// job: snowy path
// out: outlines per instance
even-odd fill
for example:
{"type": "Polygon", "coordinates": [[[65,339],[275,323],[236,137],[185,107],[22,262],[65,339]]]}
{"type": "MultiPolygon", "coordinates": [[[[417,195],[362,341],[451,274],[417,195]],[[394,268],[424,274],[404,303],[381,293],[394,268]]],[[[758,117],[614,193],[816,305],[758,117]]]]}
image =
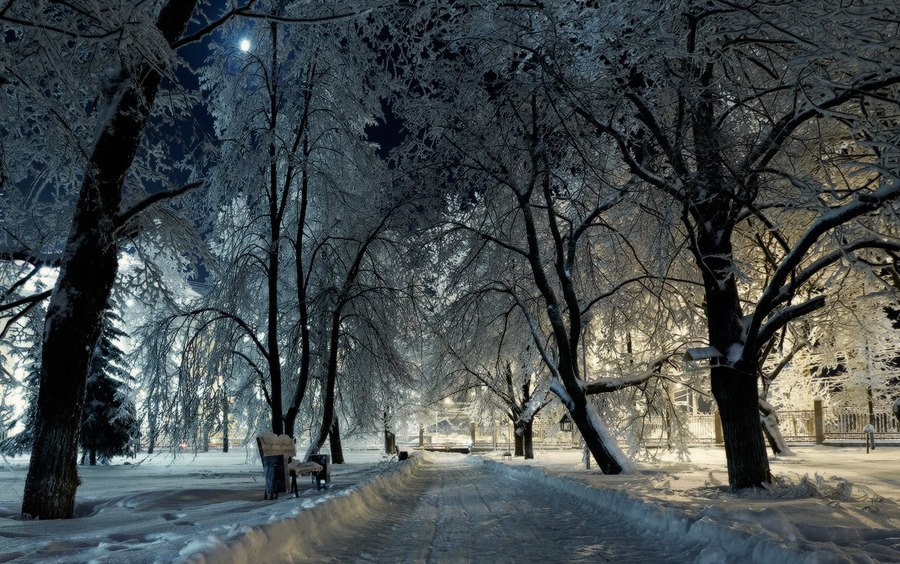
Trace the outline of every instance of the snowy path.
{"type": "Polygon", "coordinates": [[[402,490],[386,496],[381,504],[354,525],[330,531],[314,541],[307,539],[304,551],[312,562],[500,562],[525,561],[648,563],[653,562],[692,562],[703,547],[696,544],[674,545],[671,536],[664,539],[637,528],[616,514],[603,511],[563,491],[523,477],[489,471],[479,461],[463,457],[441,457],[435,461],[422,464],[402,490]]]}

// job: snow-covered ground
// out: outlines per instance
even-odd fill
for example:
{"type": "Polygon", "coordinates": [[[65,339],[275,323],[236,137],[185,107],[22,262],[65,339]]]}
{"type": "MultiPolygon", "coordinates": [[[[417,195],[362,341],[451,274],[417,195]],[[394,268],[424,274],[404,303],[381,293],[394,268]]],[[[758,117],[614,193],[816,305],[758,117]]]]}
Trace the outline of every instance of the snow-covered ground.
{"type": "MultiPolygon", "coordinates": [[[[163,455],[105,466],[79,468],[83,482],[78,491],[78,519],[40,522],[18,519],[27,460],[23,457],[0,462],[0,563],[65,562],[241,562],[286,561],[311,552],[303,547],[312,537],[342,539],[352,525],[379,513],[373,510],[417,483],[427,471],[459,465],[462,455],[432,455],[401,463],[388,461],[375,452],[348,452],[348,464],[332,467],[332,490],[318,491],[303,479],[300,500],[284,494],[274,501],[263,501],[262,468],[251,452],[239,449],[227,454],[163,455]]],[[[716,448],[693,449],[690,463],[664,457],[656,463],[638,463],[639,475],[603,476],[594,468],[585,470],[580,451],[538,451],[536,461],[502,458],[499,452],[464,460],[505,480],[518,480],[524,489],[555,491],[616,515],[639,530],[651,531],[655,538],[685,539],[705,546],[695,562],[900,562],[900,448],[880,448],[866,455],[865,448],[795,447],[796,456],[772,461],[779,482],[772,491],[737,496],[728,492],[723,450],[716,448]]],[[[527,547],[511,544],[499,550],[513,561],[527,555],[527,547]]],[[[391,532],[401,542],[409,542],[400,530],[391,532]]],[[[552,516],[547,516],[547,527],[554,527],[552,516]]],[[[573,542],[566,534],[560,542],[573,542]]]]}
{"type": "Polygon", "coordinates": [[[824,446],[793,447],[796,456],[773,459],[770,463],[777,482],[771,491],[737,494],[728,492],[724,449],[712,447],[691,449],[691,462],[679,462],[671,456],[663,456],[657,463],[638,463],[639,473],[631,476],[605,476],[585,468],[580,451],[537,452],[538,461],[505,460],[501,463],[509,467],[535,466],[551,480],[566,479],[588,486],[588,496],[631,518],[643,521],[648,528],[668,527],[692,537],[706,538],[711,547],[703,557],[705,562],[900,562],[900,447],[883,447],[866,454],[865,447],[843,448],[824,446]]]}

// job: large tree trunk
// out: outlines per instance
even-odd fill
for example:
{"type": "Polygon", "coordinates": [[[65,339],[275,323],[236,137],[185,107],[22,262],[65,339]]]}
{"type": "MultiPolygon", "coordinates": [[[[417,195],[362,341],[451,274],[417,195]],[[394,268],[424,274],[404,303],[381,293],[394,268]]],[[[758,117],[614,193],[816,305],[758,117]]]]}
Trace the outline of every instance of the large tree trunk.
{"type": "Polygon", "coordinates": [[[318,453],[322,447],[335,420],[335,413],[334,409],[340,327],[341,312],[338,307],[332,314],[331,332],[329,342],[329,359],[327,364],[322,422],[318,432],[312,440],[305,457],[307,461],[310,455],[318,453]]]}
{"type": "MultiPolygon", "coordinates": [[[[268,253],[267,275],[267,331],[268,365],[271,399],[271,414],[272,432],[278,436],[284,433],[282,390],[282,377],[280,347],[278,338],[280,309],[279,304],[279,279],[281,234],[277,192],[277,181],[275,177],[277,165],[274,144],[270,144],[269,155],[271,159],[269,209],[271,230],[268,253]]],[[[273,131],[277,114],[276,106],[273,102],[271,121],[273,131]]]]}
{"type": "Polygon", "coordinates": [[[713,394],[718,406],[722,424],[730,486],[734,489],[757,487],[772,480],[762,431],[759,419],[756,378],[727,367],[712,368],[711,382],[713,394]]]}
{"type": "Polygon", "coordinates": [[[335,416],[329,433],[331,457],[331,462],[334,464],[342,464],[345,462],[343,453],[338,420],[337,416],[335,416]]]}
{"type": "Polygon", "coordinates": [[[524,456],[525,459],[534,459],[533,436],[533,420],[530,420],[526,423],[525,423],[522,429],[523,446],[524,456]]]}
{"type": "MultiPolygon", "coordinates": [[[[714,68],[713,63],[703,62],[690,70],[699,87],[690,116],[697,169],[690,179],[685,179],[692,191],[690,206],[685,207],[683,220],[692,234],[691,249],[703,279],[709,343],[723,354],[722,366],[711,368],[711,388],[719,409],[722,423],[730,485],[734,489],[759,486],[770,479],[769,465],[758,414],[758,350],[745,350],[746,337],[740,298],[735,274],[738,270],[733,256],[732,237],[735,224],[743,208],[740,198],[732,197],[733,187],[725,167],[716,111],[718,90],[712,87],[714,68]]],[[[749,185],[742,188],[746,196],[751,194],[753,179],[746,179],[749,185]]]]}
{"type": "MultiPolygon", "coordinates": [[[[561,379],[551,383],[551,389],[560,399],[569,412],[573,422],[580,432],[587,447],[603,474],[616,474],[633,472],[630,462],[610,434],[586,395],[576,372],[575,355],[560,347],[560,361],[557,368],[561,379]]],[[[576,347],[568,347],[569,351],[575,351],[576,347]]],[[[558,336],[558,342],[564,342],[558,336]]]]}
{"type": "Polygon", "coordinates": [[[737,286],[733,274],[734,267],[730,237],[731,222],[722,211],[727,205],[723,203],[706,216],[705,227],[700,227],[697,239],[698,263],[703,275],[706,302],[709,342],[722,353],[721,366],[711,367],[711,390],[718,406],[722,424],[730,486],[734,489],[758,487],[771,479],[769,465],[759,415],[759,392],[757,382],[758,352],[744,349],[743,318],[737,286]]]}
{"type": "Polygon", "coordinates": [[[118,198],[111,206],[100,197],[103,189],[109,190],[110,186],[96,186],[100,180],[94,175],[85,180],[58,281],[52,296],[45,323],[40,383],[34,425],[34,442],[23,495],[22,515],[44,519],[71,518],[74,512],[79,435],[86,385],[92,353],[100,333],[102,317],[116,273],[118,249],[113,234],[112,217],[118,209],[118,198]]]}
{"type": "MultiPolygon", "coordinates": [[[[116,221],[121,199],[121,189],[138,147],[161,78],[158,69],[145,63],[134,76],[126,77],[120,87],[120,96],[111,118],[99,135],[87,167],[72,224],[60,264],[60,273],[50,301],[45,323],[41,372],[34,431],[34,442],[23,494],[22,514],[41,519],[70,518],[74,515],[79,433],[90,360],[100,334],[102,319],[116,275],[119,246],[116,221]]],[[[183,32],[197,0],[171,1],[161,11],[156,25],[169,42],[176,40],[183,32]]]]}
{"type": "MultiPolygon", "coordinates": [[[[581,331],[580,307],[577,302],[574,285],[569,272],[562,259],[562,249],[557,247],[556,277],[561,283],[566,305],[569,311],[569,326],[567,327],[563,317],[563,309],[542,265],[535,224],[527,194],[518,194],[519,206],[523,213],[529,249],[528,258],[535,282],[545,301],[548,319],[552,327],[558,358],[557,369],[558,379],[551,384],[551,389],[562,401],[582,435],[586,445],[604,474],[617,474],[632,470],[626,456],[605,431],[605,427],[588,401],[582,383],[577,374],[577,359],[578,341],[581,331]]],[[[549,186],[549,177],[544,177],[544,192],[548,210],[552,209],[552,199],[549,186]]],[[[555,215],[549,213],[551,224],[555,221],[555,215]]]]}
{"type": "Polygon", "coordinates": [[[308,142],[304,139],[303,147],[304,163],[301,174],[301,185],[300,208],[297,220],[295,242],[295,258],[297,294],[299,317],[301,357],[297,384],[291,404],[286,411],[284,419],[285,431],[288,435],[293,436],[297,416],[308,386],[310,371],[311,343],[309,321],[309,307],[307,297],[307,284],[303,249],[305,229],[305,221],[308,204],[308,173],[306,161],[309,155],[308,142]]]}
{"type": "Polygon", "coordinates": [[[772,479],[759,415],[758,364],[759,351],[745,349],[743,317],[734,273],[734,262],[730,238],[733,222],[728,215],[729,200],[723,198],[699,214],[695,255],[703,277],[704,284],[709,342],[722,353],[721,366],[711,367],[711,390],[718,406],[722,424],[730,486],[734,489],[758,487],[772,479]]]}
{"type": "Polygon", "coordinates": [[[586,445],[601,471],[605,474],[617,474],[631,471],[626,458],[610,436],[605,433],[605,427],[599,419],[599,416],[583,395],[579,399],[572,398],[572,409],[567,405],[571,418],[581,433],[586,445]]]}

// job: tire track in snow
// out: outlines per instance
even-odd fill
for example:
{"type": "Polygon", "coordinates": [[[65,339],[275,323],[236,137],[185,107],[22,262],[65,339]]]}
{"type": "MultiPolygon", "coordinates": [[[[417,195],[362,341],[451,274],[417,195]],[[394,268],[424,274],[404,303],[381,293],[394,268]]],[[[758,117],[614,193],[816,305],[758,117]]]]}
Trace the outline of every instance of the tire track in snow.
{"type": "Polygon", "coordinates": [[[662,538],[640,528],[614,513],[601,510],[562,490],[534,480],[489,470],[478,460],[466,456],[430,456],[409,479],[406,488],[386,495],[378,508],[352,524],[327,533],[315,542],[315,552],[305,551],[310,562],[506,562],[539,561],[643,563],[681,563],[693,561],[704,547],[694,543],[681,543],[671,537],[662,538]]]}

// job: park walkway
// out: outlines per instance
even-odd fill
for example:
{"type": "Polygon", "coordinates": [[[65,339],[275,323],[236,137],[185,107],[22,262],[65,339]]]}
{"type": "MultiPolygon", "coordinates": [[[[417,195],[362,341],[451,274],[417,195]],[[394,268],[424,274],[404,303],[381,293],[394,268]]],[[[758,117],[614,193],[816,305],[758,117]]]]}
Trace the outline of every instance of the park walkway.
{"type": "Polygon", "coordinates": [[[471,562],[559,562],[676,563],[693,562],[703,547],[694,543],[682,545],[678,539],[655,537],[614,513],[589,505],[564,491],[527,478],[491,471],[478,461],[467,457],[443,456],[430,459],[419,467],[404,490],[395,492],[359,522],[306,544],[305,551],[314,562],[412,562],[435,563],[471,562]]]}

